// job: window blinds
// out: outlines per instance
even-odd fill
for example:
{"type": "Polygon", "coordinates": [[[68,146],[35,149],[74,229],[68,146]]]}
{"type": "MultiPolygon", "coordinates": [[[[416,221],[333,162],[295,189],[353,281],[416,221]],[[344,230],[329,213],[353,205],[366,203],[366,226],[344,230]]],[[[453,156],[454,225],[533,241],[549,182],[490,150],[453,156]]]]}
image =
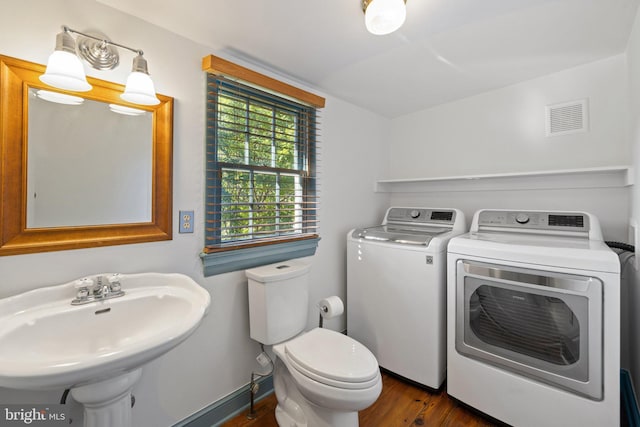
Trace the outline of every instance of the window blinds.
{"type": "Polygon", "coordinates": [[[318,129],[317,114],[315,109],[220,76],[207,73],[206,189],[205,226],[206,253],[254,245],[261,245],[295,239],[316,238],[317,224],[318,192],[316,174],[318,160],[317,133],[318,129]]]}

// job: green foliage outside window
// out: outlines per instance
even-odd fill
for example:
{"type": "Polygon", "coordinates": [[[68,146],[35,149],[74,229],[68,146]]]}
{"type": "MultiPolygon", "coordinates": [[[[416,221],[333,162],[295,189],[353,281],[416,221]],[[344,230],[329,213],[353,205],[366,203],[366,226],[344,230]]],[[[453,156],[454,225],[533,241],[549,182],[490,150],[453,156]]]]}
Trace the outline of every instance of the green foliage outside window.
{"type": "Polygon", "coordinates": [[[217,102],[217,160],[220,173],[221,197],[220,239],[222,243],[241,240],[300,233],[302,229],[303,203],[302,185],[305,174],[303,157],[299,151],[299,121],[296,112],[258,101],[249,97],[218,93],[217,102]]]}

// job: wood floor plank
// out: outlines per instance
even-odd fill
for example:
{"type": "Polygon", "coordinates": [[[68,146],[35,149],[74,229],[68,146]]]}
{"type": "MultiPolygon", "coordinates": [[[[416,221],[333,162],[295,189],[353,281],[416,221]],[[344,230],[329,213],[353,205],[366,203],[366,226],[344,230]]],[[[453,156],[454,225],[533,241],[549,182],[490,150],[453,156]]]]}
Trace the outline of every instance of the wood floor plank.
{"type": "Polygon", "coordinates": [[[383,389],[380,397],[373,405],[359,413],[359,421],[362,426],[376,426],[403,427],[412,425],[414,416],[419,413],[431,397],[427,392],[416,387],[409,387],[404,383],[392,376],[383,374],[383,389]]]}
{"type": "Polygon", "coordinates": [[[231,420],[222,425],[226,427],[247,427],[251,426],[258,427],[278,427],[278,426],[275,416],[275,409],[277,405],[277,401],[274,392],[254,404],[254,416],[252,420],[247,417],[249,410],[245,411],[231,420]]]}
{"type": "Polygon", "coordinates": [[[439,392],[432,394],[430,399],[422,410],[417,415],[413,422],[412,426],[425,426],[432,427],[442,426],[452,410],[456,408],[455,402],[448,398],[448,397],[444,391],[439,391],[439,392]]]}
{"type": "Polygon", "coordinates": [[[451,411],[448,417],[442,425],[444,427],[494,427],[496,425],[484,419],[479,417],[472,412],[461,406],[457,405],[456,409],[451,411]]]}
{"type": "Polygon", "coordinates": [[[442,425],[444,427],[497,427],[497,425],[488,419],[478,415],[477,413],[453,399],[449,398],[455,405],[455,409],[450,412],[448,417],[442,425]]]}
{"type": "MultiPolygon", "coordinates": [[[[447,396],[446,391],[430,392],[405,382],[390,374],[383,373],[383,389],[380,397],[371,407],[359,412],[360,427],[420,427],[424,426],[443,427],[494,427],[492,423],[447,396]]],[[[275,416],[276,399],[275,394],[271,394],[255,404],[256,418],[250,421],[246,417],[248,410],[225,423],[222,427],[277,427],[275,416]]]]}

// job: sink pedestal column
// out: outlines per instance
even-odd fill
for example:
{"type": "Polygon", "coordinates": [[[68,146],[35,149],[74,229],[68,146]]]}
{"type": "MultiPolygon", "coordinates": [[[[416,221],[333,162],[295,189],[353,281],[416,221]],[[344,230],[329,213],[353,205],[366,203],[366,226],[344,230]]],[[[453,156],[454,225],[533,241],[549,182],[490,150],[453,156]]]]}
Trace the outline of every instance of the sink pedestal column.
{"type": "Polygon", "coordinates": [[[84,408],[84,427],[110,427],[114,426],[123,427],[131,427],[131,392],[132,388],[139,379],[141,375],[141,369],[138,369],[110,379],[77,387],[71,389],[71,395],[78,402],[83,404],[84,408]]]}

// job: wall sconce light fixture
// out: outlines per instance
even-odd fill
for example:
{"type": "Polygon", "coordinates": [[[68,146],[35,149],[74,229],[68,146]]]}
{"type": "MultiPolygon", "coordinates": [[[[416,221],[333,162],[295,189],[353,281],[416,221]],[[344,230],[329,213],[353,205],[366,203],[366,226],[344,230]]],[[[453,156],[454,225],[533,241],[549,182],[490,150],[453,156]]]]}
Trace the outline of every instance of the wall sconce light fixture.
{"type": "Polygon", "coordinates": [[[362,8],[365,15],[365,24],[368,31],[373,34],[378,35],[383,35],[392,33],[401,27],[405,21],[406,17],[406,0],[362,0],[362,8]]]}
{"type": "Polygon", "coordinates": [[[49,57],[45,73],[39,79],[48,85],[64,90],[80,92],[91,90],[92,86],[87,82],[81,58],[91,65],[94,69],[103,70],[113,69],[119,65],[119,56],[116,46],[136,53],[133,63],[131,74],[128,76],[124,92],[120,95],[123,100],[132,103],[144,105],[158,105],[160,101],[156,95],[154,85],[149,75],[146,61],[141,50],[128,47],[111,41],[104,37],[84,33],[62,26],[63,31],[56,36],[56,45],[55,50],[49,57]],[[76,50],[76,41],[71,34],[77,35],[78,46],[76,50]]]}

